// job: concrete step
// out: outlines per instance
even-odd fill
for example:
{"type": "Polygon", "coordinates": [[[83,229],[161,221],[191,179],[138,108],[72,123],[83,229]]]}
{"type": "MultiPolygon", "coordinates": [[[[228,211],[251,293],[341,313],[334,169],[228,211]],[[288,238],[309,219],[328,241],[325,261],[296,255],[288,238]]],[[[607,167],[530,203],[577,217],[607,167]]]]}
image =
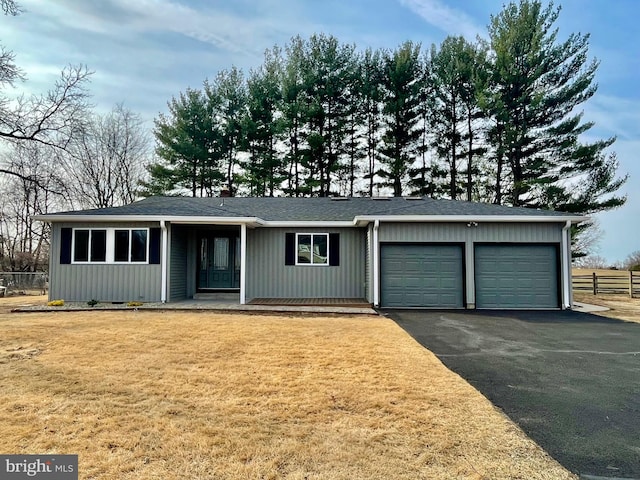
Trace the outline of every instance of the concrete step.
{"type": "Polygon", "coordinates": [[[193,298],[194,300],[209,301],[221,302],[230,303],[239,303],[239,292],[203,292],[194,294],[193,298]]]}

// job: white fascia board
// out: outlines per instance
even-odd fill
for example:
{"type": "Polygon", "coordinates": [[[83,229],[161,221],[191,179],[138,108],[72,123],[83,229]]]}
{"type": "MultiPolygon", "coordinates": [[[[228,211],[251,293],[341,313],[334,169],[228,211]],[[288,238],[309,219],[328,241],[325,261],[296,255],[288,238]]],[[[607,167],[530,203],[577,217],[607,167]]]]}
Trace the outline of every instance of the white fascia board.
{"type": "Polygon", "coordinates": [[[311,228],[315,227],[322,228],[342,228],[347,227],[352,228],[356,226],[354,221],[262,221],[260,224],[261,227],[284,228],[311,228]]]}
{"type": "Polygon", "coordinates": [[[381,222],[394,222],[403,223],[410,222],[415,223],[428,222],[432,223],[453,222],[458,222],[499,223],[563,223],[570,221],[573,223],[578,223],[588,220],[587,216],[537,216],[515,215],[486,215],[482,216],[462,215],[384,215],[380,216],[370,215],[364,216],[355,216],[353,223],[357,226],[363,226],[378,220],[381,222]]]}
{"type": "Polygon", "coordinates": [[[51,222],[62,222],[81,223],[93,222],[97,223],[112,222],[158,222],[162,221],[169,222],[176,224],[204,224],[227,225],[240,225],[257,226],[262,224],[262,220],[256,217],[211,217],[171,216],[149,215],[45,215],[34,216],[33,219],[40,221],[51,222]]]}

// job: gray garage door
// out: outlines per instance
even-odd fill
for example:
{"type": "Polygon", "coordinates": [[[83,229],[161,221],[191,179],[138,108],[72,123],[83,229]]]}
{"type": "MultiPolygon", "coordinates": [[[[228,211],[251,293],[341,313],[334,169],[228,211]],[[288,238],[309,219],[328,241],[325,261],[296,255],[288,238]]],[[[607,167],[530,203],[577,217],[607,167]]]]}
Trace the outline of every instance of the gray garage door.
{"type": "Polygon", "coordinates": [[[475,249],[475,272],[476,308],[559,308],[558,287],[558,254],[556,245],[477,245],[475,249]]]}
{"type": "Polygon", "coordinates": [[[454,245],[407,245],[394,244],[381,246],[381,306],[386,307],[428,307],[463,308],[463,276],[462,247],[454,245]]]}

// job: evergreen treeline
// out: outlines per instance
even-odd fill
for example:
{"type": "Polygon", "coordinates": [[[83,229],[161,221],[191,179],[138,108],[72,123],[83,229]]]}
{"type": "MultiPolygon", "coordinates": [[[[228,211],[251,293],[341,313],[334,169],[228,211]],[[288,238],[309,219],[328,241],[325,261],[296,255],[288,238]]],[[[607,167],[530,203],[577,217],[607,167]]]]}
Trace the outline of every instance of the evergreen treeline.
{"type": "Polygon", "coordinates": [[[390,195],[420,195],[587,213],[620,206],[626,198],[614,195],[627,178],[616,178],[616,154],[606,152],[615,138],[586,143],[583,136],[594,124],[582,119],[581,107],[596,91],[594,77],[599,63],[588,58],[588,35],[573,34],[561,42],[554,24],[561,9],[532,0],[509,4],[491,18],[486,38],[471,42],[461,37],[449,37],[429,50],[409,41],[392,50],[360,50],[331,36],[316,34],[307,39],[295,37],[283,48],[275,47],[267,51],[262,65],[245,76],[237,67],[220,72],[212,81],[205,81],[202,90],[190,89],[169,101],[169,113],[155,119],[158,162],[149,166],[151,181],[145,184],[146,194],[172,194],[188,192],[194,196],[213,196],[225,188],[237,195],[266,196],[390,195]]]}

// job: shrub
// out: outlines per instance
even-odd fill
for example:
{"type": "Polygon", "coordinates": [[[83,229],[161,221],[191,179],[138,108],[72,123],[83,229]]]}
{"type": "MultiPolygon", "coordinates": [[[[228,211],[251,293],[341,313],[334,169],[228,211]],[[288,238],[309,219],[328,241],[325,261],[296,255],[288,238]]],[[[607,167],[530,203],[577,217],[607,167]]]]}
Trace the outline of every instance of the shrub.
{"type": "Polygon", "coordinates": [[[49,306],[64,306],[64,300],[62,299],[58,299],[56,300],[50,301],[46,304],[49,306]]]}
{"type": "Polygon", "coordinates": [[[131,301],[127,303],[127,306],[132,307],[138,307],[144,305],[142,304],[144,303],[135,301],[131,301]]]}
{"type": "Polygon", "coordinates": [[[87,302],[87,306],[88,305],[91,307],[93,307],[99,303],[97,300],[93,299],[91,299],[91,300],[87,302]]]}

